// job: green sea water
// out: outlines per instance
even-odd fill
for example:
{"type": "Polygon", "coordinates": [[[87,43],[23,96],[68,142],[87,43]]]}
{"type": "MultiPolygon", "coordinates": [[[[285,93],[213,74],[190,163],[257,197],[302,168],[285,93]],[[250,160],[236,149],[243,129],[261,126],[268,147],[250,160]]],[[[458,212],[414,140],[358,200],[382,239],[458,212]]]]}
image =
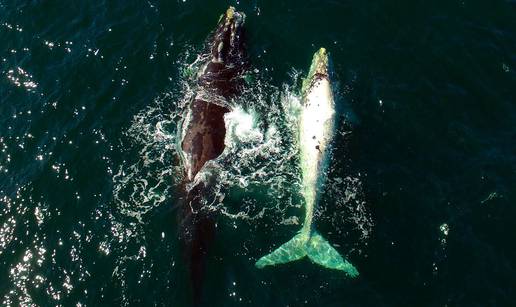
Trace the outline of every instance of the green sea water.
{"type": "Polygon", "coordinates": [[[202,303],[206,306],[516,306],[516,105],[516,3],[512,1],[174,1],[0,1],[0,301],[2,305],[75,306],[191,306],[192,293],[178,219],[183,171],[177,151],[179,125],[195,89],[193,77],[205,42],[222,12],[231,4],[246,14],[246,39],[250,63],[248,85],[227,119],[226,151],[213,165],[219,182],[205,207],[216,221],[216,233],[207,259],[202,303]],[[296,107],[301,79],[308,71],[312,55],[320,47],[326,47],[332,59],[338,116],[328,176],[314,222],[319,232],[356,266],[361,275],[355,280],[303,260],[259,271],[253,263],[293,236],[303,220],[296,138],[296,107]]]}

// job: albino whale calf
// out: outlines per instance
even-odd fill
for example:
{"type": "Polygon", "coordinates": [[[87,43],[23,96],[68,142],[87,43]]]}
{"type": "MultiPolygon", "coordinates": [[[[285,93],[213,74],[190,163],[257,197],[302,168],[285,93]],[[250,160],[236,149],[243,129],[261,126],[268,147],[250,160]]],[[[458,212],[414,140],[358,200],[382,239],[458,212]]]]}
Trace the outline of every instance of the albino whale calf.
{"type": "Polygon", "coordinates": [[[341,256],[324,238],[312,228],[314,209],[318,199],[317,194],[324,182],[324,174],[327,169],[329,150],[329,146],[334,133],[334,118],[335,112],[333,95],[328,70],[328,57],[326,49],[322,48],[314,54],[308,77],[303,81],[302,94],[302,110],[300,115],[299,132],[300,158],[302,173],[302,194],[305,200],[305,219],[302,229],[290,240],[271,253],[259,259],[255,264],[259,269],[269,265],[281,264],[307,257],[312,261],[327,268],[341,270],[351,277],[355,277],[359,274],[355,267],[341,256]]]}

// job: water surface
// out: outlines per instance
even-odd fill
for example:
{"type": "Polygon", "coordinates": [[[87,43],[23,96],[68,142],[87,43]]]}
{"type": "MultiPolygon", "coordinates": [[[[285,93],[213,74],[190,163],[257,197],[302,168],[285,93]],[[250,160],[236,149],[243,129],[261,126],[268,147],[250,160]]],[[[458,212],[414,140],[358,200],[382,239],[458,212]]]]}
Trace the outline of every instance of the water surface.
{"type": "Polygon", "coordinates": [[[207,265],[204,297],[212,306],[516,306],[514,206],[516,198],[516,9],[514,1],[256,1],[147,1],[0,1],[0,225],[0,299],[3,305],[158,305],[187,306],[191,303],[187,272],[178,234],[177,206],[182,172],[176,149],[178,126],[192,91],[192,75],[205,40],[228,4],[247,13],[246,25],[252,78],[244,95],[237,101],[229,119],[228,150],[217,162],[220,184],[216,186],[217,198],[208,206],[217,220],[217,232],[207,265]],[[300,203],[294,116],[300,77],[307,72],[312,53],[324,45],[333,59],[339,116],[331,169],[318,211],[317,228],[362,274],[354,281],[304,260],[271,269],[256,270],[254,261],[295,234],[304,215],[300,203]]]}

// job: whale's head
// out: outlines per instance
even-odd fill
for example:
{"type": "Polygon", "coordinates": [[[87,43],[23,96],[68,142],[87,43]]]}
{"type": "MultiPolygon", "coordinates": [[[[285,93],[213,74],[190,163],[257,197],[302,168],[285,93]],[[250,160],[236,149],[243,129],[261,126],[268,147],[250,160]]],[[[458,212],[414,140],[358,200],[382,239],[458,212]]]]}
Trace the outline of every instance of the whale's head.
{"type": "Polygon", "coordinates": [[[303,93],[307,93],[312,85],[318,80],[325,79],[329,79],[329,60],[328,53],[325,48],[320,48],[313,56],[313,57],[309,72],[306,79],[303,80],[303,84],[302,89],[303,93]]]}
{"type": "Polygon", "coordinates": [[[229,7],[225,13],[220,17],[219,22],[214,34],[211,47],[212,61],[216,63],[222,63],[228,66],[237,65],[244,60],[243,28],[245,18],[245,13],[235,11],[234,7],[229,7]]]}
{"type": "Polygon", "coordinates": [[[311,66],[310,71],[309,77],[311,78],[317,75],[322,76],[320,77],[326,76],[327,78],[328,74],[328,54],[325,48],[321,48],[314,54],[311,66]]]}
{"type": "Polygon", "coordinates": [[[241,12],[237,12],[233,7],[229,7],[225,13],[220,18],[216,29],[208,42],[209,51],[211,58],[200,72],[199,79],[200,84],[206,89],[210,89],[220,96],[227,98],[235,95],[243,82],[242,75],[247,67],[247,60],[243,29],[244,28],[245,14],[241,12]]]}

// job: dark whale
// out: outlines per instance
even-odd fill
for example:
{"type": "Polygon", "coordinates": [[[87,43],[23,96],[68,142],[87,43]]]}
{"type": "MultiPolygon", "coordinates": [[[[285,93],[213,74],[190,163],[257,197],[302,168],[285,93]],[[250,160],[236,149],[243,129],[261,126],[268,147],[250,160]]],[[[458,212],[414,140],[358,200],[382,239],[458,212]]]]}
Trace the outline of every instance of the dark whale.
{"type": "Polygon", "coordinates": [[[185,204],[182,205],[180,219],[182,240],[185,246],[186,258],[189,265],[190,276],[195,305],[202,304],[202,282],[205,270],[205,260],[210,244],[214,237],[215,223],[212,216],[200,209],[210,193],[210,182],[217,178],[203,178],[204,180],[195,180],[196,175],[203,169],[207,162],[220,156],[225,148],[224,141],[226,133],[224,115],[230,111],[228,102],[241,92],[243,84],[242,75],[246,68],[247,64],[243,39],[243,24],[246,16],[230,7],[220,18],[216,29],[207,42],[208,56],[197,77],[197,88],[196,93],[189,107],[187,115],[183,124],[181,148],[185,171],[185,204]]]}
{"type": "Polygon", "coordinates": [[[207,162],[219,156],[224,150],[225,127],[224,120],[224,114],[230,111],[227,102],[240,91],[242,80],[241,75],[246,65],[242,35],[242,28],[245,17],[243,13],[235,12],[231,6],[220,20],[217,28],[209,44],[211,57],[201,70],[197,80],[199,89],[196,96],[191,104],[186,124],[184,136],[181,145],[183,152],[187,177],[191,181],[207,162]]]}

